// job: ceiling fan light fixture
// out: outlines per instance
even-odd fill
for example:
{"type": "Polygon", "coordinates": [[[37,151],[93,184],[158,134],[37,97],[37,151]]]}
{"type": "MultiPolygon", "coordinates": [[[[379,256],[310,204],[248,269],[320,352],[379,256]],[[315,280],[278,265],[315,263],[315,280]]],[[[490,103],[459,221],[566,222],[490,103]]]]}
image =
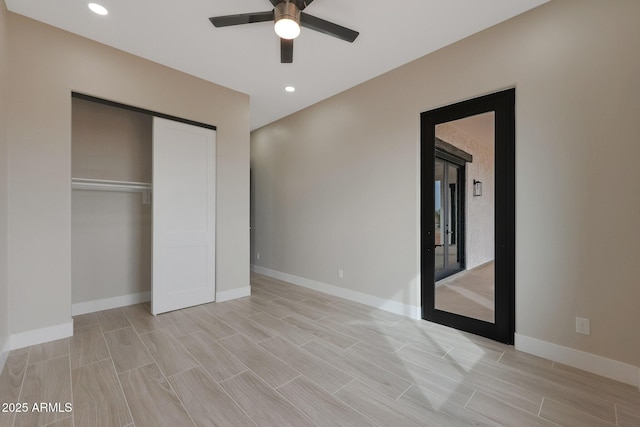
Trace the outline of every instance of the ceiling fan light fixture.
{"type": "Polygon", "coordinates": [[[284,39],[295,39],[300,33],[300,10],[295,3],[292,3],[288,0],[287,1],[277,4],[274,10],[274,18],[275,22],[274,29],[278,36],[284,39]]]}

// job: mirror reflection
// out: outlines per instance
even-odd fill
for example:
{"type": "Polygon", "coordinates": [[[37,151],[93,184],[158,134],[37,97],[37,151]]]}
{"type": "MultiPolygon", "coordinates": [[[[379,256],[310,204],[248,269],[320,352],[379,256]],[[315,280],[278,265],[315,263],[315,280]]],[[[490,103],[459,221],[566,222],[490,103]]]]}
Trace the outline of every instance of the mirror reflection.
{"type": "Polygon", "coordinates": [[[435,227],[435,309],[493,323],[495,318],[494,249],[494,180],[495,112],[487,113],[439,124],[435,128],[436,139],[435,143],[436,151],[434,169],[435,227]]]}

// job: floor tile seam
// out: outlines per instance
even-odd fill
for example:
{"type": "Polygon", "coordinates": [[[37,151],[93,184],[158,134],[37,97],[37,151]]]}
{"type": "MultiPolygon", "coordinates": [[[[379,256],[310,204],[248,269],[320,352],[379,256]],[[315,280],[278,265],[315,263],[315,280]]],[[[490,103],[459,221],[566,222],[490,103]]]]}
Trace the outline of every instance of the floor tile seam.
{"type": "MultiPolygon", "coordinates": [[[[24,383],[27,375],[27,371],[29,367],[28,361],[29,361],[30,354],[33,347],[34,346],[29,346],[29,348],[27,352],[26,358],[24,366],[24,370],[20,387],[18,394],[18,402],[19,402],[23,401],[22,397],[23,395],[24,387],[24,383]]],[[[10,426],[14,426],[17,415],[18,414],[14,412],[12,421],[10,426]]]]}
{"type": "Polygon", "coordinates": [[[543,397],[539,407],[538,414],[537,414],[540,418],[541,416],[542,408],[544,404],[545,400],[546,397],[544,395],[543,397]]]}
{"type": "Polygon", "coordinates": [[[396,398],[394,400],[399,403],[400,398],[405,395],[408,391],[410,389],[415,385],[418,385],[415,383],[410,381],[409,383],[410,383],[408,387],[396,398]]]}
{"type": "Polygon", "coordinates": [[[448,354],[449,356],[449,352],[450,354],[452,350],[454,350],[455,347],[450,347],[452,348],[448,348],[450,349],[448,350],[439,358],[444,359],[445,359],[448,354]]]}
{"type": "MultiPolygon", "coordinates": [[[[638,399],[638,408],[640,408],[640,393],[634,390],[626,390],[614,384],[606,382],[600,382],[596,379],[593,379],[586,376],[581,376],[580,374],[576,374],[581,378],[591,382],[599,382],[599,383],[581,385],[580,390],[584,390],[584,386],[592,391],[586,392],[588,393],[600,394],[610,396],[613,403],[617,403],[622,398],[618,395],[626,395],[632,398],[638,399]]],[[[573,382],[578,381],[575,379],[569,379],[573,382]]]]}
{"type": "MultiPolygon", "coordinates": [[[[369,387],[367,384],[354,378],[346,384],[331,395],[333,396],[348,407],[352,409],[366,420],[370,422],[374,425],[380,427],[386,427],[379,423],[368,415],[362,412],[348,403],[337,395],[341,391],[347,387],[354,382],[357,381],[361,382],[364,386],[369,387]]],[[[374,390],[371,390],[382,395],[387,398],[392,399],[387,396],[374,390]]]]}
{"type": "MultiPolygon", "coordinates": [[[[300,350],[307,354],[305,355],[316,361],[326,364],[344,374],[352,379],[350,382],[356,378],[352,375],[351,375],[338,367],[333,365],[312,353],[306,349],[302,348],[302,346],[297,346],[300,350]]],[[[296,371],[310,380],[317,384],[317,383],[298,369],[294,367],[285,360],[281,358],[263,346],[261,346],[265,351],[296,371]]],[[[331,392],[318,384],[319,387],[331,394],[331,392]]],[[[297,345],[291,344],[295,346],[297,345]]]]}
{"type": "MultiPolygon", "coordinates": [[[[413,379],[409,379],[405,377],[399,375],[389,370],[385,367],[379,364],[372,361],[367,360],[354,354],[349,353],[349,356],[357,359],[371,364],[386,372],[387,373],[392,375],[406,382],[410,383],[410,386],[401,394],[404,394],[413,384],[417,384],[413,379]]],[[[398,362],[406,363],[410,363],[417,366],[422,366],[409,361],[402,360],[402,361],[398,360],[398,362]]],[[[392,355],[394,354],[396,353],[392,353],[392,355]]],[[[345,353],[347,349],[346,348],[345,353]]],[[[429,368],[424,368],[427,369],[429,368]]],[[[409,375],[411,374],[406,374],[409,375]]]]}
{"type": "Polygon", "coordinates": [[[224,347],[222,343],[221,345],[221,341],[240,335],[244,338],[248,339],[245,335],[240,332],[239,332],[234,329],[233,330],[237,333],[216,339],[212,340],[216,343],[223,346],[224,347]]]}
{"type": "MultiPolygon", "coordinates": [[[[254,426],[258,426],[258,424],[245,410],[233,397],[226,389],[222,383],[222,381],[217,381],[211,377],[208,372],[205,371],[207,374],[219,387],[225,394],[247,418],[254,426]]],[[[224,380],[225,381],[240,375],[251,370],[249,369],[244,371],[231,377],[224,380]]]]}
{"type": "MultiPolygon", "coordinates": [[[[493,376],[489,373],[486,373],[481,370],[482,366],[489,368],[504,369],[508,374],[540,382],[543,387],[555,390],[559,388],[563,390],[567,393],[573,393],[589,399],[597,399],[609,404],[615,404],[613,400],[609,401],[601,396],[596,389],[591,392],[585,392],[582,388],[567,384],[555,379],[542,377],[533,373],[508,365],[502,362],[487,360],[478,360],[473,366],[479,365],[480,373],[483,375],[493,376]]],[[[497,376],[496,379],[526,390],[529,388],[514,383],[506,379],[497,376]]],[[[602,393],[606,395],[608,393],[602,393]]]]}
{"type": "Polygon", "coordinates": [[[251,368],[247,367],[248,368],[244,370],[229,377],[222,380],[218,381],[214,379],[218,384],[222,386],[222,383],[227,382],[225,381],[231,380],[245,373],[249,372],[259,377],[251,368]]]}
{"type": "MultiPolygon", "coordinates": [[[[361,382],[369,387],[372,387],[372,384],[381,385],[386,391],[388,388],[387,384],[379,382],[370,378],[365,374],[363,378],[359,378],[351,374],[336,366],[332,365],[337,369],[341,370],[351,377],[357,379],[361,382]]],[[[402,381],[412,384],[412,382],[405,379],[372,362],[367,361],[354,355],[342,355],[345,356],[353,357],[363,362],[368,363],[380,369],[402,381]]],[[[340,362],[342,362],[362,375],[362,372],[358,370],[358,368],[351,365],[351,361],[345,360],[340,362]]],[[[356,360],[352,363],[358,363],[358,366],[362,365],[356,360]]],[[[389,395],[384,394],[391,399],[395,399],[389,395]]]]}
{"type": "Polygon", "coordinates": [[[303,376],[303,374],[299,373],[300,374],[293,378],[292,378],[277,386],[276,387],[272,386],[271,386],[276,392],[281,387],[283,387],[288,384],[303,376]]]}
{"type": "MultiPolygon", "coordinates": [[[[219,317],[220,314],[224,314],[228,312],[216,314],[211,313],[212,316],[216,318],[216,320],[220,322],[231,329],[231,330],[236,331],[237,335],[238,333],[242,332],[233,327],[229,322],[224,320],[219,317]]],[[[227,337],[222,337],[224,338],[220,338],[220,339],[229,338],[227,337]]],[[[228,337],[236,335],[236,334],[233,334],[228,337]]],[[[239,313],[235,313],[237,314],[241,316],[239,313]]]]}
{"type": "MultiPolygon", "coordinates": [[[[559,424],[559,423],[548,418],[545,418],[545,417],[541,415],[537,417],[555,426],[560,427],[570,427],[563,424],[559,424]]],[[[611,424],[611,426],[617,426],[617,424],[611,424]]]]}
{"type": "Polygon", "coordinates": [[[317,323],[331,316],[330,312],[329,314],[327,314],[317,319],[311,321],[313,321],[317,323]]]}
{"type": "Polygon", "coordinates": [[[621,402],[617,401],[615,404],[622,409],[624,409],[639,417],[640,419],[640,402],[636,404],[635,404],[631,402],[621,402]]]}
{"type": "Polygon", "coordinates": [[[75,333],[84,329],[92,328],[93,327],[97,327],[100,329],[101,329],[100,324],[96,322],[95,324],[91,324],[80,326],[74,325],[73,330],[73,335],[70,337],[68,338],[72,338],[75,334],[75,333]]]}
{"type": "MultiPolygon", "coordinates": [[[[142,335],[144,335],[157,331],[149,331],[143,334],[138,333],[138,337],[140,341],[146,349],[147,353],[158,368],[164,377],[166,381],[168,377],[166,373],[159,362],[153,354],[149,348],[149,347],[142,338],[142,335]]],[[[149,365],[148,363],[144,365],[133,369],[137,369],[141,367],[149,365]]]]}
{"type": "MultiPolygon", "coordinates": [[[[348,332],[344,332],[335,328],[336,327],[329,326],[319,322],[328,318],[326,317],[330,317],[331,316],[326,316],[315,322],[317,323],[322,327],[326,328],[338,333],[346,336],[352,339],[357,341],[356,343],[350,346],[349,347],[349,348],[354,345],[359,343],[364,342],[364,341],[356,337],[348,332]]],[[[338,321],[334,319],[330,319],[333,320],[338,321]]],[[[348,325],[351,326],[355,326],[353,325],[348,325]]]]}
{"type": "MultiPolygon", "coordinates": [[[[131,319],[131,317],[127,312],[127,310],[123,309],[123,313],[125,317],[133,329],[135,330],[135,327],[133,327],[133,323],[131,319]]],[[[126,306],[128,307],[132,307],[135,305],[130,305],[132,306],[126,306]]]]}
{"type": "MultiPolygon", "coordinates": [[[[521,412],[543,420],[550,422],[559,426],[558,424],[553,421],[549,420],[523,408],[514,405],[508,402],[502,400],[496,396],[492,394],[480,389],[476,389],[472,397],[476,395],[476,392],[481,393],[490,398],[499,401],[500,403],[509,407],[517,412],[521,412]]],[[[472,411],[484,416],[486,416],[470,408],[468,409],[472,411]]],[[[470,403],[472,399],[470,398],[465,407],[470,403]]]]}
{"type": "MultiPolygon", "coordinates": [[[[130,320],[126,315],[125,311],[121,309],[123,308],[121,307],[118,308],[106,310],[103,310],[96,312],[95,311],[98,325],[100,326],[100,328],[104,330],[103,327],[103,322],[100,321],[100,316],[97,315],[97,313],[99,313],[105,311],[116,310],[120,310],[122,314],[125,318],[126,320],[129,324],[131,327],[131,323],[130,320]]],[[[120,328],[115,328],[118,329],[122,329],[120,328]]]]}
{"type": "MultiPolygon", "coordinates": [[[[263,341],[274,337],[275,336],[270,334],[272,334],[272,329],[274,328],[268,328],[271,330],[267,330],[267,328],[263,326],[259,323],[253,320],[249,317],[242,316],[245,318],[245,319],[257,327],[257,329],[268,335],[270,335],[266,338],[255,343],[261,342],[263,341]]],[[[254,314],[267,314],[268,316],[268,313],[262,312],[254,314]]],[[[230,325],[232,329],[234,328],[230,325]]]]}
{"type": "Polygon", "coordinates": [[[396,326],[403,321],[402,320],[401,318],[400,320],[398,320],[390,325],[391,327],[395,327],[396,326]]]}
{"type": "Polygon", "coordinates": [[[111,351],[111,350],[106,342],[106,338],[103,332],[103,337],[105,340],[105,344],[110,357],[111,365],[115,374],[116,379],[118,383],[122,399],[123,399],[127,409],[131,423],[135,425],[135,421],[130,406],[128,399],[124,391],[124,388],[120,379],[121,373],[118,373],[111,351]]]}
{"type": "MultiPolygon", "coordinates": [[[[157,366],[157,362],[153,359],[152,360],[135,366],[122,371],[118,371],[116,368],[116,372],[117,376],[130,373],[131,371],[139,369],[147,366],[152,364],[156,364],[157,366]]],[[[112,360],[113,362],[113,358],[109,358],[112,360]]],[[[115,364],[114,362],[114,366],[115,368],[115,364]]]]}
{"type": "Polygon", "coordinates": [[[342,351],[346,353],[348,350],[352,348],[358,344],[362,343],[364,342],[360,340],[353,337],[350,338],[354,338],[352,339],[356,340],[356,342],[344,348],[341,348],[342,351]]]}
{"type": "Polygon", "coordinates": [[[181,371],[174,373],[170,375],[166,375],[166,373],[162,372],[165,376],[165,378],[169,379],[178,375],[181,375],[192,370],[200,368],[201,369],[206,372],[206,370],[202,366],[196,359],[197,365],[198,366],[193,366],[189,368],[181,370],[181,371]]]}
{"type": "Polygon", "coordinates": [[[88,367],[107,361],[111,359],[110,355],[109,357],[104,358],[99,360],[97,360],[74,367],[72,363],[72,371],[88,367]]]}
{"type": "MultiPolygon", "coordinates": [[[[280,393],[277,389],[273,387],[268,383],[261,377],[252,369],[248,368],[246,372],[248,371],[255,376],[255,378],[259,381],[266,387],[270,390],[274,391],[279,396],[285,400],[288,403],[306,419],[307,419],[313,423],[308,417],[280,393]]],[[[232,379],[242,374],[237,374],[235,376],[220,382],[221,387],[226,390],[223,383],[232,379]]],[[[249,418],[254,424],[259,425],[256,421],[247,414],[249,418]]],[[[235,400],[231,395],[231,399],[235,402],[238,407],[243,408],[235,400]]],[[[227,392],[228,396],[231,394],[227,392]]]]}
{"type": "MultiPolygon", "coordinates": [[[[346,333],[333,328],[329,326],[326,326],[320,323],[317,324],[322,328],[327,329],[337,334],[342,335],[351,340],[356,341],[352,344],[347,345],[349,346],[343,348],[338,346],[337,345],[322,337],[319,337],[314,334],[309,333],[314,336],[318,339],[322,340],[336,347],[343,351],[347,350],[355,345],[365,342],[360,339],[346,333]]],[[[303,344],[305,345],[314,340],[310,341],[303,344]]],[[[316,322],[311,321],[315,324],[316,322]]]]}
{"type": "MultiPolygon", "coordinates": [[[[560,402],[552,397],[545,396],[542,401],[550,400],[554,402],[558,405],[564,406],[589,417],[594,418],[600,421],[611,424],[617,425],[617,413],[615,403],[613,406],[614,417],[614,421],[608,420],[601,417],[597,415],[592,414],[580,409],[574,405],[570,405],[562,402],[560,402]]],[[[540,416],[541,418],[548,419],[541,415],[540,416]]],[[[542,410],[542,403],[541,408],[542,410]]]]}
{"type": "Polygon", "coordinates": [[[219,313],[223,315],[229,313],[229,312],[233,312],[238,315],[245,319],[250,320],[251,320],[250,317],[257,314],[266,313],[263,311],[258,309],[256,312],[252,312],[251,314],[245,314],[240,311],[236,309],[232,308],[230,311],[223,313],[219,313]]]}
{"type": "MultiPolygon", "coordinates": [[[[30,351],[27,361],[27,367],[45,362],[56,359],[60,357],[70,355],[69,350],[70,352],[70,348],[67,344],[67,353],[63,353],[58,355],[40,360],[36,362],[31,362],[31,355],[32,351],[30,351]]],[[[35,347],[47,345],[57,341],[64,341],[68,344],[70,340],[70,336],[66,338],[64,338],[57,340],[51,341],[40,344],[33,345],[31,348],[35,348],[35,347]]]]}
{"type": "MultiPolygon", "coordinates": [[[[71,342],[70,338],[68,341],[69,351],[69,375],[70,395],[72,408],[75,406],[73,390],[73,371],[71,357],[71,342]]],[[[72,409],[71,414],[72,422],[72,426],[75,426],[75,422],[74,413],[72,409]]]]}
{"type": "Polygon", "coordinates": [[[478,391],[478,390],[474,388],[472,393],[463,407],[463,409],[465,409],[469,410],[467,407],[471,401],[478,391]]]}
{"type": "MultiPolygon", "coordinates": [[[[49,362],[66,357],[70,358],[70,354],[69,353],[65,353],[67,354],[64,354],[49,358],[38,362],[27,364],[26,368],[32,367],[33,366],[40,365],[44,363],[49,362]]],[[[25,373],[26,375],[26,370],[25,373]]]]}
{"type": "MultiPolygon", "coordinates": [[[[372,325],[361,325],[366,329],[371,332],[375,333],[383,337],[390,337],[400,342],[407,344],[415,344],[413,342],[421,342],[421,340],[413,337],[408,336],[402,333],[402,331],[396,331],[396,333],[392,335],[389,334],[373,327],[372,325]]],[[[382,326],[388,326],[387,324],[382,326]]]]}
{"type": "MultiPolygon", "coordinates": [[[[593,401],[597,400],[605,404],[614,406],[617,402],[613,396],[606,392],[602,392],[596,389],[596,387],[589,387],[592,391],[585,391],[585,389],[581,387],[570,385],[558,380],[549,378],[544,378],[534,374],[505,365],[508,369],[510,374],[527,377],[527,378],[539,381],[545,384],[541,384],[541,385],[552,390],[557,390],[561,397],[567,394],[573,394],[580,398],[593,401]]],[[[500,380],[519,387],[524,388],[510,381],[500,378],[500,380]]],[[[548,396],[553,400],[553,396],[548,396]]]]}
{"type": "Polygon", "coordinates": [[[263,314],[267,315],[274,318],[275,319],[281,320],[281,319],[274,315],[265,311],[260,311],[256,313],[252,313],[249,317],[248,315],[247,319],[253,321],[254,323],[258,323],[251,317],[254,317],[263,314]]]}
{"type": "Polygon", "coordinates": [[[68,418],[72,418],[72,426],[76,425],[72,415],[69,415],[51,422],[51,423],[46,424],[39,427],[48,427],[53,426],[59,422],[64,420],[68,418]]]}
{"type": "MultiPolygon", "coordinates": [[[[247,369],[246,369],[239,373],[235,374],[230,377],[225,379],[225,380],[241,374],[249,369],[242,361],[228,350],[221,344],[216,341],[212,341],[216,344],[225,352],[239,363],[247,369]]],[[[214,378],[209,373],[202,363],[191,350],[181,343],[182,345],[193,359],[197,362],[199,367],[201,367],[217,384],[224,380],[219,381],[214,378]]]]}
{"type": "MultiPolygon", "coordinates": [[[[303,375],[300,371],[296,369],[291,366],[285,361],[279,357],[269,351],[258,343],[249,340],[252,344],[256,346],[261,351],[265,353],[269,356],[274,358],[277,362],[281,363],[288,368],[294,370],[298,375],[294,379],[302,375],[303,375]]],[[[245,366],[266,383],[268,382],[265,380],[252,369],[242,360],[226,348],[224,349],[237,359],[245,366]]],[[[267,384],[272,388],[277,388],[267,384]]],[[[248,339],[245,335],[244,338],[248,340],[248,339]]],[[[286,381],[288,382],[292,380],[291,379],[286,381]]]]}
{"type": "MultiPolygon", "coordinates": [[[[72,369],[76,369],[82,367],[87,366],[106,360],[111,357],[111,354],[103,331],[100,331],[100,336],[102,339],[103,343],[109,354],[109,357],[104,359],[102,359],[81,365],[74,368],[72,363],[72,369]]],[[[71,349],[71,338],[69,341],[70,346],[69,351],[70,359],[73,355],[74,354],[79,352],[73,352],[71,349]]]]}
{"type": "MultiPolygon", "coordinates": [[[[335,395],[339,390],[334,393],[331,393],[322,387],[311,379],[303,375],[301,375],[295,379],[304,376],[307,379],[312,382],[328,394],[328,395],[352,410],[356,413],[361,416],[367,421],[369,421],[378,426],[381,426],[376,423],[364,414],[363,414],[355,408],[354,408],[346,402],[335,395]]],[[[304,416],[309,419],[313,423],[314,421],[308,415],[293,402],[288,399],[279,389],[281,387],[295,380],[294,379],[282,385],[275,389],[276,392],[289,403],[304,416]]],[[[356,379],[352,379],[348,384],[355,380],[356,379]]],[[[340,387],[340,390],[347,386],[340,387]]]]}
{"type": "MultiPolygon", "coordinates": [[[[497,398],[495,387],[502,386],[504,384],[517,388],[519,392],[523,391],[523,392],[534,395],[540,398],[540,403],[544,397],[544,393],[532,388],[522,386],[509,381],[507,381],[501,378],[494,377],[490,374],[481,372],[476,372],[471,380],[473,384],[467,386],[477,389],[478,391],[491,396],[497,398]],[[484,384],[482,377],[486,377],[494,381],[498,381],[494,388],[492,388],[484,384]]],[[[524,393],[519,397],[532,402],[524,393]]]]}
{"type": "MultiPolygon", "coordinates": [[[[174,336],[175,339],[181,339],[187,336],[188,336],[201,332],[205,332],[206,334],[206,330],[202,328],[199,324],[196,324],[196,325],[198,329],[194,331],[184,334],[178,337],[179,336],[174,336]]],[[[191,318],[192,314],[185,314],[192,322],[194,320],[192,319],[191,318]]],[[[208,311],[205,313],[210,314],[208,311]]]]}
{"type": "MultiPolygon", "coordinates": [[[[103,329],[101,325],[100,326],[101,332],[104,333],[109,333],[119,331],[130,327],[134,329],[136,329],[135,328],[132,323],[129,323],[129,325],[112,329],[107,330],[103,329]]],[[[128,318],[127,321],[129,321],[128,318]]]]}
{"type": "Polygon", "coordinates": [[[561,368],[555,367],[556,363],[554,360],[553,365],[555,371],[577,376],[586,380],[597,382],[603,386],[612,388],[621,393],[628,394],[637,398],[640,398],[640,388],[633,385],[631,385],[605,377],[600,376],[586,371],[578,370],[579,372],[572,371],[561,368]]]}
{"type": "MultiPolygon", "coordinates": [[[[145,332],[143,332],[139,331],[132,320],[132,316],[128,315],[127,310],[122,309],[125,316],[129,322],[129,326],[122,328],[116,329],[118,330],[125,329],[129,327],[130,327],[138,334],[151,332],[156,330],[159,328],[152,329],[145,332]]],[[[132,304],[134,305],[127,306],[124,308],[130,307],[134,307],[140,304],[132,304]]],[[[157,319],[157,317],[153,316],[154,319],[157,319]]],[[[114,331],[110,331],[108,332],[112,332],[114,331]]]]}
{"type": "Polygon", "coordinates": [[[24,371],[19,391],[18,396],[20,402],[20,397],[22,397],[22,394],[24,383],[26,376],[27,370],[29,366],[28,362],[31,350],[33,346],[29,346],[28,350],[24,364],[24,371]]]}
{"type": "Polygon", "coordinates": [[[164,373],[158,364],[155,365],[159,367],[161,372],[164,376],[164,378],[170,390],[170,391],[176,398],[181,407],[187,415],[191,421],[194,427],[198,426],[197,425],[192,416],[187,409],[179,395],[175,390],[173,386],[169,380],[169,377],[166,375],[164,373]]]}
{"type": "Polygon", "coordinates": [[[147,333],[152,331],[143,332],[139,332],[133,325],[130,325],[125,327],[116,329],[115,330],[105,331],[101,331],[101,332],[103,335],[110,334],[121,331],[125,329],[131,328],[135,333],[139,335],[147,333]]]}
{"type": "Polygon", "coordinates": [[[402,342],[401,341],[402,345],[402,346],[396,350],[395,351],[394,350],[392,354],[394,354],[394,355],[409,345],[409,344],[402,342]]]}
{"type": "MultiPolygon", "coordinates": [[[[451,377],[447,375],[441,373],[431,368],[416,363],[412,361],[403,359],[405,362],[427,370],[432,373],[432,374],[445,379],[460,386],[464,386],[469,388],[473,390],[472,395],[478,392],[482,392],[492,397],[494,396],[490,393],[490,389],[480,390],[477,386],[469,384],[451,377]]],[[[441,397],[445,398],[448,397],[434,391],[430,391],[433,393],[441,397]]],[[[426,387],[421,385],[416,383],[417,387],[426,387]]],[[[469,401],[472,399],[470,397],[469,401]]]]}

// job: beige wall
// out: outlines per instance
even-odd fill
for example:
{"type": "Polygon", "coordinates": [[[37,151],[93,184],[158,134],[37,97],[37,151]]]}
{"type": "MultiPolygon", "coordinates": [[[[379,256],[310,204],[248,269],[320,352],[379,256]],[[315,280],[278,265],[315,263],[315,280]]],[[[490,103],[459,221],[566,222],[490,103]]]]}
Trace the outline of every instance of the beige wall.
{"type": "Polygon", "coordinates": [[[106,105],[82,99],[74,98],[72,102],[72,156],[71,165],[73,177],[150,183],[152,179],[152,125],[153,119],[151,115],[106,105]]]}
{"type": "Polygon", "coordinates": [[[10,333],[17,333],[70,322],[71,311],[71,91],[78,92],[217,126],[217,292],[250,286],[247,262],[249,255],[249,173],[249,100],[247,96],[17,15],[9,13],[10,44],[8,141],[9,145],[9,266],[10,333]]]}
{"type": "Polygon", "coordinates": [[[419,242],[419,112],[509,87],[516,87],[516,330],[520,334],[640,366],[640,288],[637,284],[640,273],[640,171],[624,160],[639,158],[640,60],[638,53],[640,2],[633,0],[606,2],[595,0],[563,0],[550,3],[420,59],[252,133],[253,221],[252,262],[264,267],[418,306],[419,242]],[[591,318],[591,336],[575,334],[575,316],[591,318]],[[335,279],[338,266],[344,268],[344,280],[335,279]]]}
{"type": "MultiPolygon", "coordinates": [[[[6,7],[4,2],[0,2],[0,362],[2,359],[2,353],[9,334],[8,325],[8,304],[7,241],[8,237],[7,230],[7,206],[8,202],[7,193],[8,167],[7,160],[7,142],[6,127],[7,121],[6,102],[7,78],[7,52],[8,48],[7,13],[6,7]]],[[[0,370],[3,368],[0,363],[0,370]]]]}
{"type": "MultiPolygon", "coordinates": [[[[142,193],[130,193],[99,191],[73,190],[72,194],[71,233],[72,304],[147,292],[151,291],[151,204],[143,204],[142,193]]],[[[81,99],[72,99],[72,176],[76,178],[87,178],[151,183],[152,177],[152,116],[81,99]]]]}

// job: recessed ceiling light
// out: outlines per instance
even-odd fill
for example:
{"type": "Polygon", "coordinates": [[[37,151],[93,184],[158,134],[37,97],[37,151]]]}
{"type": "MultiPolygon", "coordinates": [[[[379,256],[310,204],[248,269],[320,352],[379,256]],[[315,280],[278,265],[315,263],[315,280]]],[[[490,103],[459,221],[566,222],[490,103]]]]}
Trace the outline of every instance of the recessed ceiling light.
{"type": "Polygon", "coordinates": [[[291,86],[287,86],[286,88],[285,86],[285,91],[290,92],[294,92],[296,90],[295,87],[291,86]]]}
{"type": "Polygon", "coordinates": [[[103,6],[99,4],[95,3],[89,3],[88,6],[91,11],[99,15],[103,15],[103,16],[108,14],[108,10],[103,6]]]}

